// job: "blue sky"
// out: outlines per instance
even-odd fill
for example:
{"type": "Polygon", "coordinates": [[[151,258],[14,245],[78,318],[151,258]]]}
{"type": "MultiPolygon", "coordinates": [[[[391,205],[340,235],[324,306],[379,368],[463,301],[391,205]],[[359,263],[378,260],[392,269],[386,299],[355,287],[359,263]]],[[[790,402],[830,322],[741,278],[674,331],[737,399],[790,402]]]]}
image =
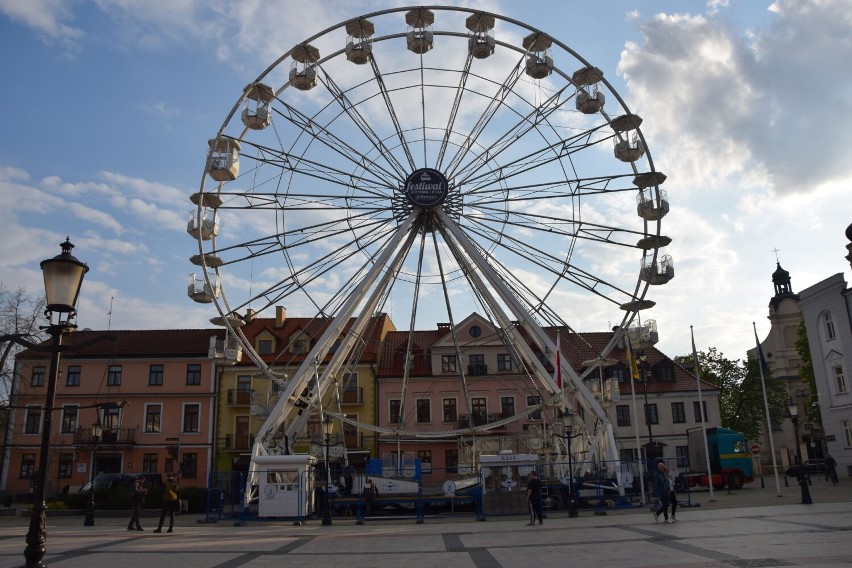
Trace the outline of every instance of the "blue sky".
{"type": "MultiPolygon", "coordinates": [[[[90,265],[79,308],[81,326],[99,329],[206,327],[215,312],[186,298],[186,275],[195,269],[187,260],[198,248],[185,231],[190,194],[199,190],[209,138],[215,135],[246,85],[296,43],[348,18],[402,4],[390,2],[122,1],[0,0],[0,114],[4,135],[0,140],[0,276],[3,286],[42,290],[38,262],[59,252],[58,244],[69,234],[78,257],[90,265]]],[[[663,223],[677,272],[674,281],[649,291],[657,306],[642,316],[657,320],[661,349],[673,356],[689,351],[689,325],[694,325],[698,347],[715,346],[734,359],[753,346],[751,321],[765,337],[776,250],[796,292],[836,272],[847,272],[844,230],[851,221],[848,192],[852,184],[852,78],[847,69],[852,56],[852,15],[845,0],[760,0],[672,1],[610,0],[599,2],[467,2],[463,5],[499,13],[550,33],[602,70],[631,110],[644,118],[643,130],[658,169],[669,175],[665,186],[673,209],[663,223]]],[[[601,331],[612,321],[569,321],[581,331],[601,331]]]]}

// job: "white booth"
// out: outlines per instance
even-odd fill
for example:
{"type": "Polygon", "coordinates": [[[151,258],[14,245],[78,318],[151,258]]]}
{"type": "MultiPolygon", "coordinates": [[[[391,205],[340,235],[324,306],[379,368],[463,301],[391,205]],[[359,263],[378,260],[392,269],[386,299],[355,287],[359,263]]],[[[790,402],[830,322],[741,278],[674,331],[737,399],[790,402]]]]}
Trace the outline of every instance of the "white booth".
{"type": "Polygon", "coordinates": [[[304,518],[313,512],[313,493],[314,485],[312,477],[312,470],[317,461],[315,457],[306,455],[284,455],[254,456],[253,460],[257,467],[259,484],[258,489],[258,517],[281,517],[304,518]]]}

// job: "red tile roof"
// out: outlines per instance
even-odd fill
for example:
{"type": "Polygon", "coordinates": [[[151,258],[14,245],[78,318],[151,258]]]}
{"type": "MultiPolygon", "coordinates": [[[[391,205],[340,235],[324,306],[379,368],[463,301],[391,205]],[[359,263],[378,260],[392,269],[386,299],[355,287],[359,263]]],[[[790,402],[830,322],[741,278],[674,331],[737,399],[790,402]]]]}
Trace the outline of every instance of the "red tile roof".
{"type": "MultiPolygon", "coordinates": [[[[63,337],[63,359],[102,357],[128,358],[157,356],[162,357],[207,357],[208,353],[210,337],[224,338],[224,329],[205,329],[139,330],[89,330],[75,331],[63,337]],[[98,338],[105,338],[87,345],[83,345],[98,338]],[[108,339],[110,335],[115,339],[108,339]]],[[[42,359],[49,356],[47,352],[27,349],[18,354],[18,359],[42,359]]],[[[41,345],[49,349],[51,339],[41,345]]]]}

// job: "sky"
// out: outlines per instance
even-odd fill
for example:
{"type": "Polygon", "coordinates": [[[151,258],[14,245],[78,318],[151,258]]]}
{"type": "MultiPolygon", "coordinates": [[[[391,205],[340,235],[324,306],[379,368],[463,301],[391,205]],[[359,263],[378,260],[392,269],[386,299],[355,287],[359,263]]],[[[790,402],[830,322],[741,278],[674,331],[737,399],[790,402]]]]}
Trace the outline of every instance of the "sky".
{"type": "MultiPolygon", "coordinates": [[[[67,235],[76,246],[75,255],[90,265],[78,306],[80,326],[95,329],[207,328],[216,311],[186,298],[186,277],[194,268],[187,260],[199,247],[185,232],[190,194],[199,190],[208,145],[242,93],[242,89],[295,44],[348,18],[404,4],[355,0],[333,2],[169,0],[0,0],[0,125],[0,281],[5,287],[42,291],[39,261],[55,255],[67,235]]],[[[847,0],[745,0],[673,1],[627,0],[522,2],[508,0],[456,3],[501,14],[551,34],[602,70],[631,111],[644,117],[642,130],[658,170],[666,173],[671,212],[663,221],[677,276],[665,286],[651,288],[648,295],[657,305],[642,316],[656,321],[660,338],[658,348],[671,356],[689,353],[691,325],[699,351],[714,346],[731,359],[741,359],[754,344],[752,321],[762,339],[769,332],[768,310],[776,259],[790,272],[795,293],[839,271],[848,274],[844,232],[850,221],[852,122],[852,15],[847,0]]],[[[605,331],[612,322],[600,320],[577,323],[578,331],[605,331]]]]}

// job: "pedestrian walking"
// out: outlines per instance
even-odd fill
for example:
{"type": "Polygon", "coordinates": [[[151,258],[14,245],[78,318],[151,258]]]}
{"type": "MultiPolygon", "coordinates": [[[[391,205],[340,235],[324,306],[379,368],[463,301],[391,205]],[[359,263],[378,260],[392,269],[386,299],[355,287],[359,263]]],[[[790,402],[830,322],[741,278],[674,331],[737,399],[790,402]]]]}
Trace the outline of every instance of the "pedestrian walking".
{"type": "Polygon", "coordinates": [[[163,487],[162,501],[160,517],[158,527],[152,532],[161,533],[165,518],[169,515],[169,526],[166,532],[173,533],[175,514],[178,507],[179,493],[180,489],[179,484],[179,478],[173,474],[169,473],[163,487]]]}
{"type": "Polygon", "coordinates": [[[374,497],[378,495],[378,489],[374,485],[370,478],[367,477],[363,487],[362,494],[365,506],[365,516],[370,516],[372,512],[372,506],[374,497]]]}
{"type": "Polygon", "coordinates": [[[825,462],[828,469],[828,476],[834,485],[837,485],[839,481],[838,478],[836,469],[837,463],[835,459],[827,452],[825,462]]]}
{"type": "Polygon", "coordinates": [[[670,518],[672,523],[677,522],[676,512],[678,504],[678,500],[676,492],[676,473],[667,466],[665,467],[668,483],[668,498],[671,509],[671,516],[670,518]]]}
{"type": "Polygon", "coordinates": [[[147,488],[145,488],[145,477],[140,475],[136,478],[131,486],[131,495],[130,502],[132,510],[132,515],[127,530],[144,531],[140,524],[140,513],[143,502],[147,493],[147,488]]]}
{"type": "Polygon", "coordinates": [[[656,522],[659,522],[660,513],[664,515],[664,522],[671,523],[668,516],[669,498],[669,481],[666,472],[666,465],[662,462],[658,462],[657,467],[653,475],[652,486],[652,496],[656,496],[660,502],[660,507],[652,513],[656,522]]]}
{"type": "Polygon", "coordinates": [[[541,495],[542,489],[542,482],[538,478],[536,470],[532,470],[529,474],[529,478],[526,490],[526,495],[530,516],[530,521],[527,526],[534,526],[537,518],[539,525],[543,524],[542,505],[541,495]]]}

